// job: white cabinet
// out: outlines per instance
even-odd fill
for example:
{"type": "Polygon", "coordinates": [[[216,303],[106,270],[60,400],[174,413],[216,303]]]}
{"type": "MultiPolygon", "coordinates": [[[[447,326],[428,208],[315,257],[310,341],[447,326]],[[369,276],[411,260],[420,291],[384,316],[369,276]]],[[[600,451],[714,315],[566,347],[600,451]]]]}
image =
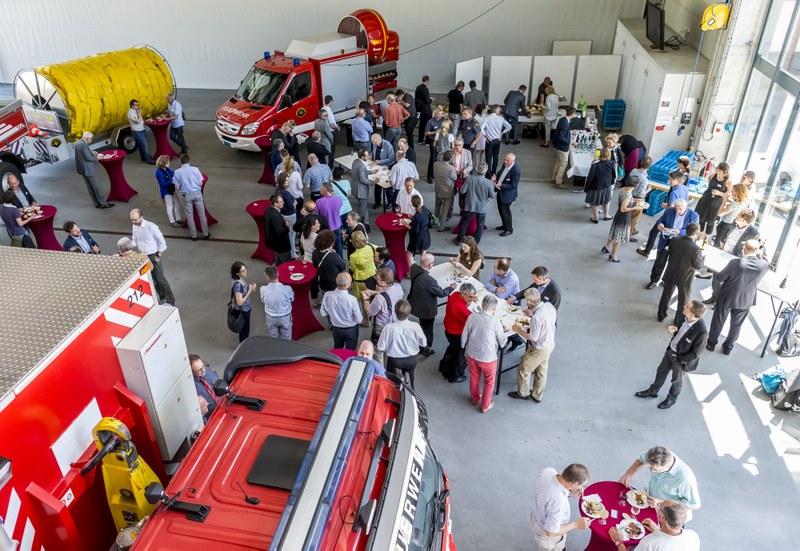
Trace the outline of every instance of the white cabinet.
{"type": "Polygon", "coordinates": [[[167,305],[160,305],[152,308],[117,346],[116,349],[127,387],[145,401],[164,461],[171,460],[185,440],[196,430],[202,427],[202,420],[178,310],[167,305]]]}
{"type": "MultiPolygon", "coordinates": [[[[676,51],[668,48],[664,51],[652,49],[646,35],[644,19],[618,20],[613,53],[623,56],[617,98],[625,100],[626,108],[622,132],[634,136],[643,142],[647,148],[649,156],[656,160],[672,149],[688,149],[689,138],[696,123],[696,118],[706,79],[708,60],[700,56],[697,63],[697,71],[693,73],[696,51],[686,44],[676,51]],[[681,122],[682,117],[689,117],[688,122],[681,122]]],[[[667,36],[674,34],[667,28],[667,36]]]]}

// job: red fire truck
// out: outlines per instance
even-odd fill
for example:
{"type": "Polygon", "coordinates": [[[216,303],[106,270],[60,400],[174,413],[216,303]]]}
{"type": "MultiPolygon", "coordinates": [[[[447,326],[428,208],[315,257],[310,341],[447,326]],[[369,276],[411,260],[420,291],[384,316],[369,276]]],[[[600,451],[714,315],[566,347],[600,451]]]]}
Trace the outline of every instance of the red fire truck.
{"type": "Polygon", "coordinates": [[[339,23],[337,32],[293,40],[285,51],[264,52],[264,57],[256,62],[242,82],[237,92],[217,110],[216,134],[225,146],[252,151],[260,151],[260,146],[270,146],[270,134],[289,120],[296,121],[295,133],[312,129],[320,108],[324,107],[324,96],[331,95],[334,99],[333,111],[337,122],[354,117],[358,102],[371,93],[396,87],[396,64],[399,54],[399,39],[397,33],[388,29],[382,16],[373,9],[360,9],[345,17],[339,23]]]}
{"type": "Polygon", "coordinates": [[[234,550],[456,550],[451,534],[449,482],[430,445],[427,435],[427,414],[421,399],[400,379],[375,375],[375,363],[354,356],[341,365],[337,357],[301,344],[252,336],[237,348],[214,390],[221,400],[166,490],[153,483],[147,490],[148,498],[162,502],[133,539],[132,551],[181,551],[191,548],[234,550]]]}

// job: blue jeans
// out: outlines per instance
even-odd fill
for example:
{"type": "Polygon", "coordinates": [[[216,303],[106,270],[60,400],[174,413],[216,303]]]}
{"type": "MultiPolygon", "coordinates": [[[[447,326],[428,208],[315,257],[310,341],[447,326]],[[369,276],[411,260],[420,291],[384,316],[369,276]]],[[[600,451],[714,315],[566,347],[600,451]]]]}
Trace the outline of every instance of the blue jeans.
{"type": "Polygon", "coordinates": [[[138,131],[131,131],[134,139],[137,144],[142,161],[149,163],[154,162],[149,152],[148,148],[146,130],[138,131]]]}
{"type": "Polygon", "coordinates": [[[188,148],[185,142],[183,131],[184,131],[184,126],[178,127],[170,127],[170,139],[180,147],[180,152],[185,153],[188,148]]]}
{"type": "Polygon", "coordinates": [[[343,257],[343,244],[342,227],[340,226],[339,228],[333,231],[336,237],[335,248],[336,252],[341,257],[343,257]]]}

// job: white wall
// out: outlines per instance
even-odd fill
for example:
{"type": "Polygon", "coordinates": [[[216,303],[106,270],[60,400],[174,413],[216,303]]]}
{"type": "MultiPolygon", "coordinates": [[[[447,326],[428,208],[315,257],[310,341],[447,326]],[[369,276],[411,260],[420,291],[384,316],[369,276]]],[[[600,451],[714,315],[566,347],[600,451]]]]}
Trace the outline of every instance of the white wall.
{"type": "Polygon", "coordinates": [[[506,0],[484,16],[477,16],[498,2],[494,0],[467,0],[455,3],[424,0],[382,1],[344,0],[305,0],[301,2],[278,2],[274,0],[68,0],[3,0],[0,21],[0,82],[11,82],[18,70],[147,43],[163,53],[173,69],[179,88],[234,89],[251,65],[265,50],[284,49],[292,38],[334,31],[341,17],[361,7],[370,7],[380,11],[390,28],[400,33],[400,86],[416,86],[422,73],[431,75],[431,90],[442,91],[452,88],[455,62],[482,56],[501,55],[550,55],[553,40],[593,40],[593,54],[611,53],[617,18],[641,17],[645,0],[506,0]],[[478,17],[475,21],[442,40],[419,49],[415,49],[454,30],[478,17]]]}

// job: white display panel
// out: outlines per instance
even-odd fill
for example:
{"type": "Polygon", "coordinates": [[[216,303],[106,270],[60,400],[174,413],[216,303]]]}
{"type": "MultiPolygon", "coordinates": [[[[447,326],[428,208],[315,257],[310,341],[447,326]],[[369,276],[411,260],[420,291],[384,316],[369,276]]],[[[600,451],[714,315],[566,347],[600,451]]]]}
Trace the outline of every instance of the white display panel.
{"type": "Polygon", "coordinates": [[[557,40],[553,42],[552,56],[571,55],[591,55],[592,40],[564,40],[566,41],[557,40]]]}
{"type": "Polygon", "coordinates": [[[463,81],[465,85],[464,93],[465,92],[469,91],[469,83],[472,79],[478,84],[477,88],[482,89],[483,83],[483,77],[484,57],[480,57],[474,59],[463,61],[456,64],[455,75],[455,80],[454,84],[459,81],[463,81]]]}
{"type": "Polygon", "coordinates": [[[489,85],[488,100],[490,104],[502,104],[504,99],[509,91],[518,89],[522,83],[529,87],[527,97],[530,98],[530,84],[532,56],[492,56],[489,79],[489,85]]]}
{"type": "Polygon", "coordinates": [[[594,56],[578,56],[577,73],[574,91],[575,102],[582,94],[588,105],[602,105],[605,99],[615,99],[619,78],[622,55],[596,55],[594,56]]]}
{"type": "Polygon", "coordinates": [[[533,72],[532,83],[533,93],[535,94],[540,83],[542,83],[544,78],[549,76],[553,82],[556,93],[560,96],[566,97],[569,103],[573,103],[572,95],[575,76],[576,56],[535,56],[533,63],[533,72]]]}

